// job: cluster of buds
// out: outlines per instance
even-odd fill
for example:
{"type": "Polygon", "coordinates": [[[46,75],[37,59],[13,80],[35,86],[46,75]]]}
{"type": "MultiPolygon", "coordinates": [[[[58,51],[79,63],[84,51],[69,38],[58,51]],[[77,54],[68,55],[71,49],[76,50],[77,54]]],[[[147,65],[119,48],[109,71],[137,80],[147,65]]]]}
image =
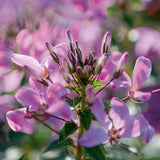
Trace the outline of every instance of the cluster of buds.
{"type": "Polygon", "coordinates": [[[109,32],[106,33],[103,45],[103,53],[98,60],[98,57],[97,59],[94,52],[92,52],[87,56],[84,59],[82,52],[79,42],[77,41],[74,43],[72,35],[70,30],[67,30],[67,34],[69,45],[68,53],[68,57],[63,59],[63,62],[61,62],[60,58],[59,58],[57,53],[54,50],[53,46],[49,43],[48,42],[46,43],[48,50],[49,48],[50,53],[54,60],[54,61],[60,65],[61,72],[64,78],[67,83],[70,83],[71,79],[71,76],[69,75],[74,75],[79,81],[85,85],[89,84],[92,77],[93,78],[95,76],[100,74],[106,62],[108,57],[108,53],[111,43],[111,33],[109,32]]]}

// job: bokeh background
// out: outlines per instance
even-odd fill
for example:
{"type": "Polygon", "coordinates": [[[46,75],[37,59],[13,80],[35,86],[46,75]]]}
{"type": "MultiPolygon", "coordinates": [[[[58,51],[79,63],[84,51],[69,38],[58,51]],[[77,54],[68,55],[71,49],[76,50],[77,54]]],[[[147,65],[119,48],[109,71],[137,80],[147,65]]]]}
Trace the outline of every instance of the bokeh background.
{"type": "MultiPolygon", "coordinates": [[[[69,28],[72,32],[74,39],[79,41],[82,47],[83,53],[87,55],[91,50],[95,51],[96,55],[100,54],[101,43],[103,35],[110,30],[112,34],[112,44],[110,52],[119,51],[124,52],[129,51],[129,60],[127,64],[126,71],[131,76],[136,58],[139,56],[144,56],[150,58],[152,62],[152,74],[145,84],[142,89],[148,91],[160,88],[160,0],[34,0],[0,0],[0,105],[8,106],[14,108],[18,108],[21,106],[14,100],[14,94],[20,86],[27,85],[27,74],[22,70],[13,64],[10,60],[12,53],[18,53],[32,56],[41,62],[48,53],[45,42],[49,42],[55,45],[66,40],[66,35],[65,31],[69,28]]],[[[15,133],[8,126],[5,117],[7,110],[1,107],[0,110],[0,160],[17,160],[24,155],[23,160],[46,160],[53,159],[60,160],[67,159],[65,160],[74,159],[68,151],[56,151],[44,152],[52,140],[53,133],[43,126],[37,123],[36,129],[33,134],[15,133]]],[[[108,159],[119,160],[129,159],[152,160],[160,160],[160,93],[158,92],[153,94],[148,103],[142,104],[136,104],[128,102],[129,109],[133,113],[143,112],[149,122],[155,129],[156,133],[152,140],[149,144],[145,144],[141,137],[130,140],[123,140],[121,141],[131,147],[132,152],[125,148],[118,145],[114,146],[106,146],[106,152],[108,159]],[[134,154],[135,147],[143,155],[142,157],[134,154]]],[[[107,100],[114,95],[122,96],[124,90],[116,89],[107,89],[106,94],[102,96],[107,100]]]]}

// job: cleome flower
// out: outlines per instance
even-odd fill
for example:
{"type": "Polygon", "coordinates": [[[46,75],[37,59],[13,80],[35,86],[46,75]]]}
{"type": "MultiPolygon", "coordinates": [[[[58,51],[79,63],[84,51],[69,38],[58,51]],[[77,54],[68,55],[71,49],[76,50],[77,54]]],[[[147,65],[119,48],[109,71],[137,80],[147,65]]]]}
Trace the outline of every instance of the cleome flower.
{"type": "Polygon", "coordinates": [[[91,107],[94,115],[98,121],[102,126],[98,126],[92,125],[90,129],[83,134],[79,140],[79,144],[85,147],[91,147],[99,145],[104,142],[109,141],[112,143],[112,141],[115,141],[121,138],[134,138],[143,135],[146,142],[147,143],[149,142],[154,134],[154,130],[152,126],[149,125],[147,120],[146,120],[142,114],[138,114],[133,116],[129,115],[129,111],[128,108],[124,102],[123,102],[119,99],[115,97],[111,99],[111,108],[109,112],[109,117],[105,112],[105,108],[103,104],[100,100],[96,98],[94,103],[91,107]]]}

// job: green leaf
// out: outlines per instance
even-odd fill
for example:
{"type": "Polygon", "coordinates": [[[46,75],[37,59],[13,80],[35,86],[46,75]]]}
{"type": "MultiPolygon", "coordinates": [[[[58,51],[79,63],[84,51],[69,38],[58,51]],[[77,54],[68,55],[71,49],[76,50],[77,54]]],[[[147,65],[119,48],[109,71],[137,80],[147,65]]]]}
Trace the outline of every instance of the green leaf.
{"type": "Polygon", "coordinates": [[[51,143],[45,151],[45,152],[59,150],[70,147],[71,145],[72,147],[73,141],[71,138],[66,139],[69,141],[64,141],[61,143],[58,142],[58,139],[51,143]],[[70,142],[72,143],[69,143],[70,142]]]}
{"type": "Polygon", "coordinates": [[[68,137],[69,136],[74,133],[77,129],[76,123],[72,120],[70,122],[72,123],[68,123],[68,122],[64,124],[60,131],[59,139],[58,142],[61,143],[65,141],[68,137]]]}
{"type": "Polygon", "coordinates": [[[83,111],[80,111],[79,109],[79,114],[81,118],[81,121],[85,129],[88,130],[90,127],[91,122],[91,118],[92,114],[90,109],[89,108],[83,111]]]}
{"type": "Polygon", "coordinates": [[[91,148],[85,148],[86,151],[90,156],[96,160],[105,160],[106,159],[105,156],[105,150],[103,145],[98,145],[100,146],[96,146],[91,148]]]}
{"type": "Polygon", "coordinates": [[[105,86],[102,84],[93,84],[93,90],[97,90],[103,88],[105,86]]]}
{"type": "Polygon", "coordinates": [[[73,106],[75,107],[80,103],[81,99],[79,97],[75,97],[73,101],[73,106]]]}
{"type": "Polygon", "coordinates": [[[103,100],[104,105],[106,109],[110,110],[111,107],[110,106],[107,102],[103,100]]]}
{"type": "Polygon", "coordinates": [[[96,84],[103,81],[98,79],[97,79],[95,80],[94,80],[93,84],[96,84]]]}

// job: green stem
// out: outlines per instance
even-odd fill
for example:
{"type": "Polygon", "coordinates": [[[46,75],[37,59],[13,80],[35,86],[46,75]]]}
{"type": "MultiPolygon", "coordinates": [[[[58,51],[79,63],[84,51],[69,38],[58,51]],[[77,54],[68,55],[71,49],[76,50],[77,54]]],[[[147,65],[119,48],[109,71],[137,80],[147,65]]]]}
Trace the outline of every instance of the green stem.
{"type": "MultiPolygon", "coordinates": [[[[80,86],[82,87],[81,95],[82,99],[81,104],[82,102],[80,109],[82,112],[86,107],[86,86],[84,85],[80,86]]],[[[78,145],[75,152],[76,160],[81,160],[83,147],[82,146],[78,144],[78,145]]],[[[80,124],[78,130],[78,141],[79,139],[83,134],[84,132],[84,128],[82,123],[81,120],[80,116],[79,115],[79,120],[80,124]]]]}

